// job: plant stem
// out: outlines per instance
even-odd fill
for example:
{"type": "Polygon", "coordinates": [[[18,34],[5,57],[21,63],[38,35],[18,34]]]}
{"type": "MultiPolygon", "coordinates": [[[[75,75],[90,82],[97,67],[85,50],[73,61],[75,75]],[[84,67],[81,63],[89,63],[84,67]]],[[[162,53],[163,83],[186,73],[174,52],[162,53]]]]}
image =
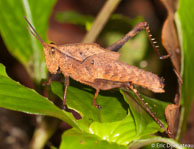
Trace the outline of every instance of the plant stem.
{"type": "MultiPolygon", "coordinates": [[[[32,47],[33,52],[32,56],[33,70],[31,70],[29,66],[26,67],[28,72],[30,76],[34,79],[35,83],[40,84],[41,79],[46,78],[47,74],[46,65],[43,58],[41,57],[43,57],[43,53],[42,49],[38,46],[38,43],[35,38],[31,35],[30,34],[32,47]]],[[[25,10],[26,16],[34,27],[35,27],[34,22],[33,24],[32,14],[30,9],[30,5],[28,1],[27,0],[23,0],[24,12],[25,10]]]]}
{"type": "Polygon", "coordinates": [[[42,118],[39,123],[37,128],[36,128],[34,133],[33,136],[30,146],[30,149],[43,149],[45,145],[52,135],[53,135],[57,128],[60,121],[60,120],[49,117],[39,117],[37,118],[42,118]]]}
{"type": "Polygon", "coordinates": [[[112,13],[116,8],[120,2],[122,0],[107,0],[100,12],[97,16],[89,32],[87,33],[82,42],[87,43],[85,42],[90,43],[91,43],[95,41],[101,31],[108,20],[108,19],[112,13]]]}

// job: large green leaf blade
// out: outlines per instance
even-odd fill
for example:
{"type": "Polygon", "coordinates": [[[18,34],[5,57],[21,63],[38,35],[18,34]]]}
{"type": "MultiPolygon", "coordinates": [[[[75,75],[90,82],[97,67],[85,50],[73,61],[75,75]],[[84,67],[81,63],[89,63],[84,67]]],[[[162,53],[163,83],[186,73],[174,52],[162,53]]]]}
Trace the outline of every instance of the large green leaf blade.
{"type": "Polygon", "coordinates": [[[127,146],[117,145],[119,144],[114,143],[110,143],[106,141],[102,140],[98,137],[95,135],[82,132],[80,132],[74,129],[71,129],[63,133],[62,139],[60,147],[60,149],[73,149],[77,148],[82,149],[103,149],[101,148],[106,149],[127,149],[127,146]]]}
{"type": "MultiPolygon", "coordinates": [[[[186,127],[186,120],[188,116],[192,103],[194,99],[194,91],[193,93],[194,87],[194,71],[193,67],[194,61],[193,57],[194,53],[193,38],[194,31],[193,27],[194,21],[193,19],[194,15],[194,10],[192,6],[194,5],[194,1],[188,1],[180,0],[179,3],[179,7],[176,16],[176,23],[179,33],[179,37],[181,45],[182,53],[181,51],[182,61],[182,68],[181,72],[182,72],[183,81],[181,94],[181,104],[183,105],[182,110],[183,114],[183,118],[180,119],[183,120],[179,123],[181,123],[183,122],[184,123],[179,125],[184,127],[186,127]]],[[[183,129],[182,129],[183,131],[185,130],[183,129]]]]}
{"type": "Polygon", "coordinates": [[[19,0],[15,1],[11,0],[0,0],[0,32],[3,39],[9,51],[14,56],[26,67],[30,74],[36,81],[40,81],[40,79],[46,77],[46,67],[42,49],[39,42],[35,38],[31,36],[26,27],[26,23],[24,17],[25,15],[35,28],[40,35],[45,41],[46,37],[46,30],[48,25],[48,21],[49,15],[56,0],[49,0],[51,1],[44,0],[38,1],[19,0]]]}
{"type": "Polygon", "coordinates": [[[72,126],[77,128],[77,124],[74,118],[71,113],[66,112],[60,109],[56,106],[50,101],[46,98],[38,94],[38,93],[31,89],[25,87],[16,82],[8,77],[2,64],[0,64],[0,107],[7,108],[7,109],[19,111],[32,114],[38,114],[50,116],[58,118],[66,122],[72,126]]]}

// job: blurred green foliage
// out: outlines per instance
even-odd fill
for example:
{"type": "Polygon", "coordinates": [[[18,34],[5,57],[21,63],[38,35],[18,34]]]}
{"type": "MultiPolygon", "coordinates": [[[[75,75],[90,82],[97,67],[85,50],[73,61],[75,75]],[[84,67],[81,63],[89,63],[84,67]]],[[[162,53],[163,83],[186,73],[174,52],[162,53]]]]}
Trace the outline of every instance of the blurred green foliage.
{"type": "Polygon", "coordinates": [[[46,0],[41,0],[38,4],[37,8],[37,1],[19,0],[16,1],[12,0],[0,0],[0,32],[3,39],[7,47],[11,54],[17,58],[25,67],[30,75],[36,82],[40,82],[41,78],[46,78],[47,71],[44,58],[43,51],[39,42],[33,36],[29,34],[29,32],[26,27],[26,21],[23,19],[25,15],[32,24],[43,39],[44,41],[46,38],[46,31],[48,26],[48,22],[49,16],[54,5],[56,0],[50,0],[49,2],[46,0]]]}
{"type": "Polygon", "coordinates": [[[84,26],[86,30],[89,30],[91,28],[92,22],[93,22],[95,18],[91,16],[89,16],[83,15],[75,11],[73,11],[69,10],[71,11],[59,12],[57,13],[56,18],[59,22],[71,23],[72,24],[84,26]]]}

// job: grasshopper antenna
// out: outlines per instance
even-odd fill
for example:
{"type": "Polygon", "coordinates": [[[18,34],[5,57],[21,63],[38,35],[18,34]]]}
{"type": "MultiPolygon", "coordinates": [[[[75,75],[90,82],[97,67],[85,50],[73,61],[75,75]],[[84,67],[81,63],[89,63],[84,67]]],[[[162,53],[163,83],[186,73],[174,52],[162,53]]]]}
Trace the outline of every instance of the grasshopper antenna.
{"type": "Polygon", "coordinates": [[[30,28],[27,26],[26,26],[29,31],[30,31],[33,36],[43,44],[44,44],[44,42],[37,32],[36,31],[32,25],[27,19],[25,16],[24,17],[26,21],[30,27],[30,28]]]}
{"type": "Polygon", "coordinates": [[[143,98],[141,98],[138,92],[131,83],[130,85],[129,83],[128,88],[129,88],[133,91],[136,96],[143,105],[145,109],[152,117],[155,121],[165,132],[170,138],[173,138],[172,133],[167,130],[164,126],[164,125],[155,115],[148,106],[147,103],[145,103],[143,98]]]}
{"type": "Polygon", "coordinates": [[[169,54],[167,55],[161,56],[161,55],[158,48],[160,47],[158,46],[156,40],[155,42],[155,38],[152,38],[152,34],[150,32],[149,24],[146,22],[145,26],[147,27],[145,29],[148,36],[150,42],[153,48],[160,59],[165,59],[171,56],[169,54]]]}
{"type": "Polygon", "coordinates": [[[26,21],[30,27],[30,28],[27,26],[26,26],[29,31],[30,31],[32,35],[44,45],[49,45],[53,47],[60,53],[68,57],[77,61],[79,61],[77,59],[73,58],[73,57],[66,54],[62,52],[58,49],[56,45],[46,44],[39,35],[31,24],[27,19],[25,16],[24,17],[26,21]]]}

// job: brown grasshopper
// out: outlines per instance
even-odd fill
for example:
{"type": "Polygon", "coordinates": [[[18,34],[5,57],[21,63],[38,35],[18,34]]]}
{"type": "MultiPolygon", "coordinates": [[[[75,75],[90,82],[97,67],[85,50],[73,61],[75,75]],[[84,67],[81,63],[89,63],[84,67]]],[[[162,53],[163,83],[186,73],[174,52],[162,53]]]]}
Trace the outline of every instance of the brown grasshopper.
{"type": "MultiPolygon", "coordinates": [[[[150,72],[145,71],[134,66],[131,66],[118,60],[120,55],[117,51],[131,38],[136,35],[140,31],[146,29],[147,33],[152,45],[154,45],[153,39],[149,33],[149,28],[147,22],[141,22],[136,25],[133,30],[128,33],[120,40],[115,43],[107,49],[102,48],[100,45],[93,43],[81,43],[60,45],[50,44],[44,42],[32,26],[29,21],[25,18],[30,27],[29,31],[40,41],[43,46],[46,62],[48,69],[51,74],[56,74],[58,70],[59,70],[64,74],[65,78],[64,104],[65,104],[65,100],[67,88],[69,84],[69,77],[70,77],[79,82],[90,86],[96,89],[95,95],[93,99],[93,106],[100,107],[96,103],[97,96],[100,90],[109,90],[113,88],[118,88],[123,87],[132,89],[150,114],[159,125],[162,128],[169,134],[169,133],[160,120],[153,114],[149,108],[144,102],[142,98],[138,95],[136,90],[133,88],[133,84],[141,86],[150,90],[157,93],[161,93],[164,92],[164,84],[162,80],[156,75],[150,72]]],[[[161,57],[159,52],[157,51],[157,47],[153,46],[157,53],[161,59],[169,56],[161,57]]]]}

